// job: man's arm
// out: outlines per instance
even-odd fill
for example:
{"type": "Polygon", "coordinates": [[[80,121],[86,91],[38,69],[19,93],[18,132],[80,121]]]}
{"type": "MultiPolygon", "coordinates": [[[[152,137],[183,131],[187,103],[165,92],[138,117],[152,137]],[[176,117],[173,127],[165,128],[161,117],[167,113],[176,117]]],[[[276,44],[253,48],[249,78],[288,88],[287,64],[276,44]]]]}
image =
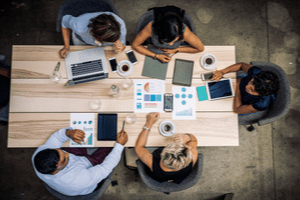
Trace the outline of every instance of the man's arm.
{"type": "Polygon", "coordinates": [[[10,70],[8,70],[0,66],[0,75],[1,75],[5,77],[10,78],[10,70]]]}
{"type": "Polygon", "coordinates": [[[242,70],[247,73],[248,71],[253,65],[248,64],[244,63],[238,63],[234,64],[228,67],[221,70],[217,70],[214,74],[212,78],[213,80],[218,81],[224,76],[222,75],[232,72],[236,72],[240,70],[242,70]]]}

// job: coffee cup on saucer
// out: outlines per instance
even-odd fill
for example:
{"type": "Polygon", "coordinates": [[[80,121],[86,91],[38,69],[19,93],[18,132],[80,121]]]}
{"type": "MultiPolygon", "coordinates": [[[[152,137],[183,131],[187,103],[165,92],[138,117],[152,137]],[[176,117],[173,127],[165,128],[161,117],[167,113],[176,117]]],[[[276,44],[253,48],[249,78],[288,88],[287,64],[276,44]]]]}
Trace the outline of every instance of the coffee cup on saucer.
{"type": "Polygon", "coordinates": [[[159,130],[162,135],[168,137],[173,136],[171,135],[175,134],[176,128],[175,123],[173,121],[169,120],[165,120],[161,122],[160,125],[159,130]]]}
{"type": "Polygon", "coordinates": [[[123,60],[118,64],[117,71],[121,76],[127,76],[131,74],[133,70],[133,67],[131,62],[127,60],[123,60]]]}
{"type": "Polygon", "coordinates": [[[217,60],[214,55],[210,54],[206,54],[202,56],[200,62],[201,66],[206,69],[210,70],[214,68],[216,66],[217,60]]]}

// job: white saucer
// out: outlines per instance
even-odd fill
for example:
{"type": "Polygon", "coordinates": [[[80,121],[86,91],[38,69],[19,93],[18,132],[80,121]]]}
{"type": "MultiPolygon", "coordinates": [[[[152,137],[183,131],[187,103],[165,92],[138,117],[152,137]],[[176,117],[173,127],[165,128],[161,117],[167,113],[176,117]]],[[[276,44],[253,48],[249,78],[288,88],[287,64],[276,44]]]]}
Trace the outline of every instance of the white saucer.
{"type": "Polygon", "coordinates": [[[174,122],[170,120],[165,120],[161,122],[159,128],[159,130],[161,134],[162,135],[166,137],[169,137],[175,134],[176,128],[176,126],[174,122]],[[172,126],[173,130],[169,132],[165,132],[163,128],[165,124],[170,124],[172,126]]]}
{"type": "Polygon", "coordinates": [[[210,54],[206,54],[202,56],[200,60],[200,62],[201,66],[205,69],[210,70],[214,69],[217,63],[217,60],[214,55],[210,54]],[[213,64],[209,65],[206,64],[205,61],[206,58],[210,58],[213,59],[213,64]]]}
{"type": "Polygon", "coordinates": [[[120,74],[118,75],[125,76],[129,76],[133,71],[133,67],[131,62],[127,60],[123,60],[120,62],[119,63],[117,67],[117,72],[120,74]],[[121,69],[121,66],[125,65],[124,64],[128,65],[129,69],[127,72],[123,72],[121,69]]]}

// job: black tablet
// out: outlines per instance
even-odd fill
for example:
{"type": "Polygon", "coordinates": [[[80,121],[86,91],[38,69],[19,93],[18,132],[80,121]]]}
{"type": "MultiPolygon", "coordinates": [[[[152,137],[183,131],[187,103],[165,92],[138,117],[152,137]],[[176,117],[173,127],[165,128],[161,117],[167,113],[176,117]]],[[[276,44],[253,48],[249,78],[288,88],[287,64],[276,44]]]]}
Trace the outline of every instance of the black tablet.
{"type": "Polygon", "coordinates": [[[173,80],[172,84],[186,86],[191,86],[192,82],[193,70],[194,62],[189,60],[177,59],[175,59],[175,64],[173,76],[173,80]]]}
{"type": "Polygon", "coordinates": [[[97,140],[100,141],[116,141],[117,135],[117,123],[118,119],[117,114],[98,114],[98,121],[97,140]]]}

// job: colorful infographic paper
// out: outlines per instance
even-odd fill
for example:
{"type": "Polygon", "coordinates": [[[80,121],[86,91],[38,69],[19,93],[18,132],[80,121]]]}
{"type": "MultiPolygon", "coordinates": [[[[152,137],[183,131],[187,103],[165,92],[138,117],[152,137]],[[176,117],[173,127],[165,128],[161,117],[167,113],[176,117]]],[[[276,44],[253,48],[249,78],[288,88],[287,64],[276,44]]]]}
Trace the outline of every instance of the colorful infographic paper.
{"type": "Polygon", "coordinates": [[[196,97],[197,99],[196,91],[195,87],[184,87],[174,86],[172,87],[173,99],[173,106],[172,119],[177,120],[196,120],[196,97]]]}
{"type": "Polygon", "coordinates": [[[77,147],[75,148],[82,147],[94,147],[94,143],[95,119],[95,114],[93,113],[71,113],[70,120],[70,126],[74,129],[79,129],[84,131],[85,133],[84,143],[83,141],[82,144],[74,142],[71,138],[70,143],[70,147],[77,147]]]}
{"type": "Polygon", "coordinates": [[[134,112],[139,113],[160,112],[164,112],[163,107],[163,99],[165,91],[165,81],[161,80],[149,79],[144,79],[140,80],[134,80],[134,112]]]}

